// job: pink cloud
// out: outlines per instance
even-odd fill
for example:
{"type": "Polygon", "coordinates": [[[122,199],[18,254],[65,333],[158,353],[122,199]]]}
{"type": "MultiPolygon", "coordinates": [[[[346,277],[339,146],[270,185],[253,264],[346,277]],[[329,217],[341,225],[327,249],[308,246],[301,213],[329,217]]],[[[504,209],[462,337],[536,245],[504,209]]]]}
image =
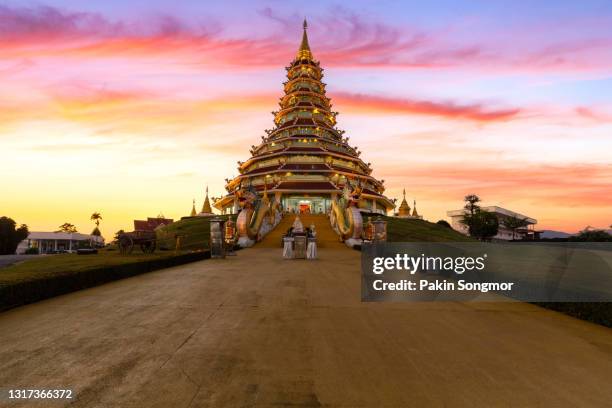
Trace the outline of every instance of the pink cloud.
{"type": "Polygon", "coordinates": [[[604,112],[591,108],[582,106],[576,108],[575,111],[578,116],[597,122],[602,123],[612,123],[612,113],[604,112]]]}
{"type": "MultiPolygon", "coordinates": [[[[187,64],[228,65],[247,67],[278,67],[278,61],[286,61],[295,52],[299,39],[300,20],[297,16],[287,17],[276,14],[270,9],[264,9],[260,14],[275,24],[266,25],[267,34],[240,38],[231,38],[220,29],[221,24],[209,18],[196,25],[170,15],[160,15],[137,21],[112,20],[98,13],[67,11],[47,6],[20,8],[0,6],[0,49],[6,57],[38,57],[47,55],[67,57],[132,57],[157,56],[171,54],[187,64]]],[[[423,30],[412,27],[398,27],[343,9],[335,8],[327,16],[314,19],[310,35],[314,53],[326,66],[395,68],[468,67],[477,71],[485,69],[536,70],[546,69],[577,70],[610,68],[612,60],[599,50],[610,48],[610,39],[577,40],[568,44],[548,44],[541,37],[539,42],[526,42],[503,48],[492,39],[468,40],[449,30],[423,30]]],[[[528,36],[530,28],[526,28],[521,35],[528,36]]]]}
{"type": "Polygon", "coordinates": [[[395,98],[369,95],[340,92],[335,94],[334,99],[342,104],[349,109],[355,108],[375,112],[401,113],[423,115],[437,116],[452,119],[462,119],[482,122],[505,121],[513,119],[517,117],[521,111],[519,108],[497,109],[491,109],[486,107],[481,104],[461,104],[449,101],[443,102],[405,98],[395,98]]]}

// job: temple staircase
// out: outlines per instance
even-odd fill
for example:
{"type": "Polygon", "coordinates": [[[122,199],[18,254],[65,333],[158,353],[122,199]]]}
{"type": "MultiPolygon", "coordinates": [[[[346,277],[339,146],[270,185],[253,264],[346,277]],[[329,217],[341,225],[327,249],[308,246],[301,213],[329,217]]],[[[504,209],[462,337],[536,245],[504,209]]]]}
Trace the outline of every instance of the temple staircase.
{"type": "MultiPolygon", "coordinates": [[[[309,227],[313,224],[317,232],[317,243],[319,249],[327,248],[334,249],[346,249],[347,247],[341,242],[339,237],[331,226],[328,216],[321,214],[300,214],[300,218],[305,228],[309,227]]],[[[259,242],[254,246],[260,248],[281,248],[281,238],[293,224],[296,214],[285,214],[277,226],[271,231],[259,242]]]]}

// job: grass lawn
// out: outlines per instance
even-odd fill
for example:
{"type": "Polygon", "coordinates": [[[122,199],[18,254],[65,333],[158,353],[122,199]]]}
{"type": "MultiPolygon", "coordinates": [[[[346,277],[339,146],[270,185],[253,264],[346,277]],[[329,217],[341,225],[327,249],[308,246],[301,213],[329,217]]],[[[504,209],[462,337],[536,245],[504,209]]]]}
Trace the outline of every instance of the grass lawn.
{"type": "Polygon", "coordinates": [[[32,256],[32,259],[0,269],[0,311],[55,296],[152,271],[170,267],[204,259],[209,256],[209,251],[189,252],[159,251],[153,254],[144,254],[136,249],[131,255],[122,255],[117,251],[102,250],[98,254],[86,255],[67,254],[43,256],[32,256]]]}
{"type": "MultiPolygon", "coordinates": [[[[157,231],[158,249],[154,254],[144,254],[136,244],[131,255],[121,255],[118,250],[111,251],[104,249],[93,255],[66,254],[45,256],[35,256],[22,262],[0,269],[0,310],[5,309],[105,283],[139,274],[203,259],[209,256],[210,226],[210,217],[195,217],[178,221],[157,231]],[[177,234],[181,237],[180,252],[175,252],[177,234]]],[[[236,216],[221,216],[225,219],[236,216]]]]}
{"type": "MultiPolygon", "coordinates": [[[[213,217],[195,217],[180,220],[162,228],[157,231],[158,247],[175,250],[176,242],[176,235],[181,235],[181,249],[186,250],[197,250],[209,248],[210,232],[210,219],[213,217]]],[[[217,216],[227,220],[231,217],[235,221],[236,215],[229,215],[227,216],[217,216]]]]}
{"type": "Polygon", "coordinates": [[[452,229],[437,224],[422,220],[410,219],[404,219],[393,217],[383,217],[387,222],[387,238],[388,242],[448,242],[452,241],[459,242],[473,242],[475,240],[452,229]]]}
{"type": "Polygon", "coordinates": [[[0,286],[16,282],[22,282],[60,275],[67,275],[77,273],[85,270],[109,267],[119,265],[130,264],[166,258],[171,258],[177,255],[172,251],[157,251],[153,254],[144,254],[136,247],[131,255],[122,255],[117,251],[100,250],[98,254],[90,255],[63,254],[55,255],[43,255],[39,256],[33,255],[31,259],[0,269],[0,286]]]}

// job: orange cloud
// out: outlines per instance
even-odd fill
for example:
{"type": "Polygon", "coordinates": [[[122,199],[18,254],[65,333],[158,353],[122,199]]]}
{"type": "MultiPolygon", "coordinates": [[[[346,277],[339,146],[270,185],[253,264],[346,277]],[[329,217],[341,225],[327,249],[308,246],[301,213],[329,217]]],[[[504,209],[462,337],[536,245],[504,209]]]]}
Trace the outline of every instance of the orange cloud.
{"type": "Polygon", "coordinates": [[[521,197],[540,204],[542,208],[567,207],[612,207],[612,165],[594,164],[543,165],[515,162],[510,166],[507,162],[502,164],[487,163],[470,165],[465,163],[450,162],[445,164],[411,166],[408,177],[405,176],[405,169],[384,163],[376,168],[377,173],[392,179],[408,179],[410,184],[437,190],[437,195],[446,199],[456,198],[472,192],[491,199],[494,197],[498,200],[521,197]]]}

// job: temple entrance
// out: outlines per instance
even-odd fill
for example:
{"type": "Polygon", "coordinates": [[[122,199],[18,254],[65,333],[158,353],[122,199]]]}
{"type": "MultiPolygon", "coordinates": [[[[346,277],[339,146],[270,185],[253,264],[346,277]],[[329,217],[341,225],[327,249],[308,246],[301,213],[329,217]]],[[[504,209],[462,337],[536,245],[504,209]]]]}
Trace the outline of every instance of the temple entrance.
{"type": "Polygon", "coordinates": [[[281,205],[286,211],[294,213],[309,214],[326,214],[331,206],[330,200],[328,197],[314,196],[300,196],[296,195],[294,196],[282,196],[281,201],[281,205]]]}
{"type": "Polygon", "coordinates": [[[299,204],[299,212],[302,214],[310,214],[311,212],[311,203],[308,201],[300,201],[299,204]]]}

